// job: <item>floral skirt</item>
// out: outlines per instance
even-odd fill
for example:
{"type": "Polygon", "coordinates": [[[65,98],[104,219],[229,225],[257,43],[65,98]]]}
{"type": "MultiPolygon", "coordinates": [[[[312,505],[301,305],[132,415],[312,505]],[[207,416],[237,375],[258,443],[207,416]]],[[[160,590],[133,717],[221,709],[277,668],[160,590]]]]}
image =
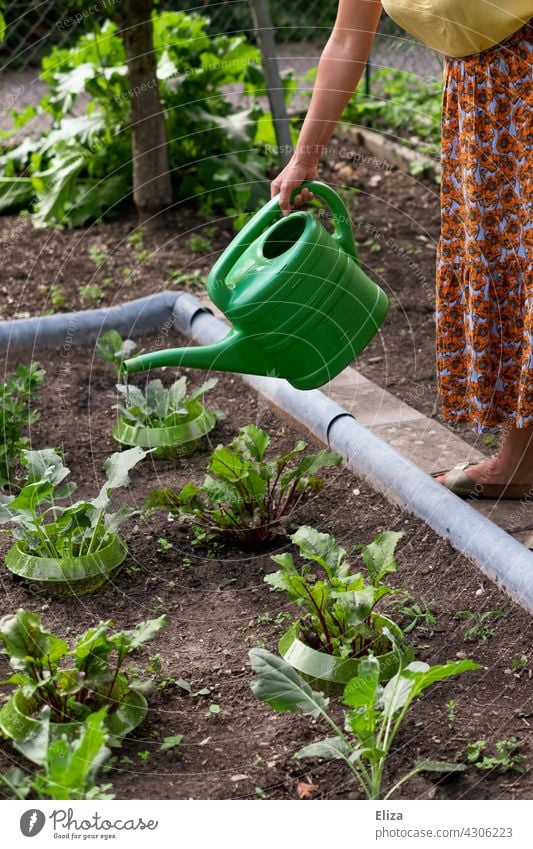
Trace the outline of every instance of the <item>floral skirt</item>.
{"type": "Polygon", "coordinates": [[[520,428],[533,423],[533,19],[504,42],[481,53],[461,58],[446,57],[442,136],[442,181],[441,188],[442,226],[437,258],[437,376],[443,416],[450,423],[464,422],[480,433],[494,430],[505,420],[511,420],[520,428]]]}

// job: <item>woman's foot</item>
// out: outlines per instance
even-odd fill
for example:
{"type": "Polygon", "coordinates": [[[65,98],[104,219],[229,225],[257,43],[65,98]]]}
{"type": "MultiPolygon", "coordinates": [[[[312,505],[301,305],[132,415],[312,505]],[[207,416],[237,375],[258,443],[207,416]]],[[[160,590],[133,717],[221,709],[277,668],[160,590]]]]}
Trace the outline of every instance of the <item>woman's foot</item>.
{"type": "MultiPolygon", "coordinates": [[[[531,486],[533,491],[533,428],[517,428],[506,423],[502,427],[502,443],[499,453],[493,457],[476,464],[469,465],[462,471],[472,480],[473,484],[488,485],[498,485],[531,486]]],[[[448,474],[444,474],[435,478],[436,481],[444,484],[448,474]]]]}

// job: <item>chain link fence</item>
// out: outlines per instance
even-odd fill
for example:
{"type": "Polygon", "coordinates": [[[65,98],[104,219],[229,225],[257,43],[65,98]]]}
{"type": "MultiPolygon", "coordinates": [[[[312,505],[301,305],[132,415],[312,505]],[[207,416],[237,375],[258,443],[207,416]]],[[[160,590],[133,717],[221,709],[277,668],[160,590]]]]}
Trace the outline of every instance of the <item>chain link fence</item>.
{"type": "MultiPolygon", "coordinates": [[[[4,71],[21,69],[38,65],[41,57],[55,44],[65,44],[75,40],[93,18],[105,19],[105,3],[101,0],[92,0],[82,4],[61,0],[7,0],[5,12],[7,27],[5,43],[0,46],[0,60],[4,71]]],[[[338,0],[294,0],[291,5],[282,0],[270,0],[269,4],[281,70],[293,69],[296,74],[303,74],[316,64],[335,20],[338,0]]],[[[423,80],[434,80],[441,72],[441,64],[435,52],[412,40],[384,14],[374,44],[370,60],[371,69],[392,68],[409,71],[423,80]]],[[[161,0],[158,8],[201,12],[210,18],[210,32],[244,33],[254,39],[252,11],[249,0],[225,0],[219,3],[212,0],[161,0]]],[[[120,4],[129,0],[115,0],[120,4]]]]}

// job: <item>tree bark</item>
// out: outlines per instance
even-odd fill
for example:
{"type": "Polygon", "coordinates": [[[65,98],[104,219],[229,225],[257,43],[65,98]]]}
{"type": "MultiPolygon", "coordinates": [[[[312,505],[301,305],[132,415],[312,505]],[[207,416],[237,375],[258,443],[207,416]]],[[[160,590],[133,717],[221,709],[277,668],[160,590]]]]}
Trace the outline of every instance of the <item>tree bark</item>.
{"type": "Polygon", "coordinates": [[[165,216],[159,215],[172,203],[172,188],[168,160],[166,131],[157,78],[157,62],[153,42],[153,27],[151,18],[153,0],[126,0],[119,13],[124,46],[127,59],[129,92],[131,103],[132,153],[134,200],[141,222],[155,227],[165,216]]]}

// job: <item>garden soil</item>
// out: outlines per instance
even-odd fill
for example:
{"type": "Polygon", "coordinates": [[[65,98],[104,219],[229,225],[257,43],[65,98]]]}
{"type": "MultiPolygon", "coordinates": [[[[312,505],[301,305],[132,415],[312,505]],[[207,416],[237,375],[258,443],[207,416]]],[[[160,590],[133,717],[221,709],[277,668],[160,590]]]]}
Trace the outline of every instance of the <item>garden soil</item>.
{"type": "MultiPolygon", "coordinates": [[[[319,723],[301,715],[277,714],[253,697],[247,651],[258,644],[273,650],[296,610],[263,582],[264,575],[277,568],[269,556],[291,547],[287,538],[279,538],[270,550],[245,554],[234,549],[193,547],[189,530],[161,514],[131,521],[126,530],[130,556],[111,584],[94,594],[67,600],[47,599],[2,569],[2,615],[23,607],[40,612],[48,628],[71,640],[98,619],[112,618],[120,628],[168,611],[170,623],[134,663],[148,666],[153,685],[148,718],[116,754],[106,777],[118,798],[360,798],[346,770],[338,764],[294,761],[294,750],[328,733],[319,723]],[[165,736],[185,735],[179,748],[160,751],[165,736]],[[161,553],[158,539],[164,538],[173,546],[161,553]]],[[[431,603],[437,624],[420,624],[409,634],[418,659],[433,663],[469,656],[484,668],[435,686],[411,708],[385,775],[388,787],[412,767],[416,757],[464,761],[467,743],[485,739],[489,755],[495,753],[495,743],[516,736],[527,765],[527,772],[470,769],[458,777],[418,776],[402,785],[397,798],[448,799],[531,798],[533,789],[531,724],[533,719],[531,618],[419,520],[391,505],[344,468],[327,471],[324,491],[307,502],[294,520],[333,534],[348,550],[385,529],[404,531],[398,550],[398,570],[390,582],[431,603]],[[469,622],[454,615],[463,610],[502,612],[492,626],[496,634],[485,643],[463,639],[469,622]],[[527,656],[526,669],[518,671],[520,657],[527,656]]],[[[434,261],[439,228],[438,186],[377,163],[363,148],[352,152],[338,139],[338,153],[329,155],[321,176],[342,192],[350,208],[363,265],[384,286],[392,301],[387,323],[356,365],[366,375],[429,416],[440,417],[435,400],[434,355],[434,261]]],[[[26,217],[7,216],[0,219],[1,259],[0,307],[3,318],[40,314],[61,296],[64,309],[89,308],[101,297],[85,287],[99,286],[103,306],[186,284],[194,290],[233,235],[229,219],[207,221],[178,204],[173,223],[138,240],[134,215],[126,209],[120,220],[74,231],[37,230],[26,217]],[[190,238],[207,235],[208,243],[190,238]]],[[[103,481],[102,462],[117,447],[111,436],[116,398],[112,371],[88,349],[63,349],[9,357],[4,369],[8,374],[18,361],[37,360],[47,371],[39,420],[31,429],[32,448],[60,447],[82,495],[92,496],[103,481]]],[[[298,437],[236,377],[223,375],[206,400],[226,413],[202,451],[183,461],[147,459],[132,471],[129,489],[117,492],[117,500],[141,507],[150,489],[202,481],[210,449],[231,439],[239,427],[252,421],[269,431],[275,452],[288,449],[298,437]]],[[[0,770],[18,761],[8,743],[0,743],[0,770]]],[[[166,341],[146,338],[139,343],[147,350],[166,341]]],[[[205,377],[198,372],[187,372],[194,386],[205,377]]],[[[1,537],[0,554],[8,550],[9,538],[1,537]]],[[[7,664],[3,660],[0,677],[7,677],[7,664]]],[[[168,383],[174,372],[161,372],[168,383]]]]}

